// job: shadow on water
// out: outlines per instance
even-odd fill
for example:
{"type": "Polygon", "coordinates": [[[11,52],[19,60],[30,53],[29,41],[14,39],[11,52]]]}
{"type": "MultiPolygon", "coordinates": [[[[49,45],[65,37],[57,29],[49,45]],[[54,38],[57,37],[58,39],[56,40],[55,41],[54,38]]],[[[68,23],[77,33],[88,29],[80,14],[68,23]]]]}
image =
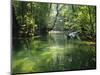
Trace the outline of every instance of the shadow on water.
{"type": "Polygon", "coordinates": [[[90,45],[91,44],[93,43],[91,42],[76,40],[72,39],[70,40],[66,38],[65,37],[64,35],[60,34],[52,34],[52,36],[50,35],[48,39],[48,40],[43,41],[42,39],[42,41],[38,39],[32,39],[29,45],[23,44],[23,48],[20,49],[19,52],[15,52],[13,53],[12,62],[12,69],[13,73],[19,73],[34,72],[38,72],[55,71],[73,70],[90,69],[95,69],[96,67],[96,51],[95,47],[90,45]]]}

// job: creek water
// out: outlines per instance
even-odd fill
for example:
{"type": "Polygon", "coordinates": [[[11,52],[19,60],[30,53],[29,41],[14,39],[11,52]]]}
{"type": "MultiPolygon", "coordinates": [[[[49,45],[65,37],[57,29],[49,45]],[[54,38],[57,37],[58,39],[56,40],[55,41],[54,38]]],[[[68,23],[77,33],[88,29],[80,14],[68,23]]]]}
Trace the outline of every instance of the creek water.
{"type": "Polygon", "coordinates": [[[57,32],[50,33],[48,36],[47,40],[43,41],[45,40],[37,39],[33,39],[29,42],[24,40],[24,43],[22,40],[23,44],[23,46],[22,48],[17,51],[19,52],[14,52],[14,50],[13,49],[12,65],[12,69],[14,73],[19,73],[36,72],[40,72],[57,71],[73,70],[88,69],[92,69],[96,68],[96,52],[95,47],[90,46],[89,43],[91,42],[86,42],[79,40],[71,39],[67,39],[66,34],[65,36],[64,32],[56,31],[57,32]]]}

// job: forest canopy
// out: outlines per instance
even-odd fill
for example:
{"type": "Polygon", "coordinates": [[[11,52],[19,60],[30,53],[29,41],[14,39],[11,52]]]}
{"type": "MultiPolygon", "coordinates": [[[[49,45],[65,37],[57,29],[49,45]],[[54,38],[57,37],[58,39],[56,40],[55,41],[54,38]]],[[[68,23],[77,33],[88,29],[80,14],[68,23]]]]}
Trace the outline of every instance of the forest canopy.
{"type": "MultiPolygon", "coordinates": [[[[12,5],[13,17],[14,22],[13,23],[13,37],[23,37],[25,38],[37,36],[46,36],[48,33],[50,31],[54,29],[55,29],[56,26],[57,25],[63,26],[63,30],[66,31],[78,31],[80,34],[81,39],[90,40],[94,41],[95,40],[96,30],[96,7],[92,6],[87,6],[89,5],[84,6],[84,5],[62,4],[43,3],[29,2],[17,1],[13,1],[12,5]]],[[[58,31],[59,29],[58,27],[58,29],[56,28],[58,31]]]]}
{"type": "Polygon", "coordinates": [[[34,2],[17,1],[13,0],[11,6],[12,10],[12,51],[13,49],[12,56],[12,69],[13,73],[19,73],[36,72],[63,71],[68,70],[66,71],[73,70],[94,69],[96,68],[96,6],[84,5],[68,4],[54,3],[34,2]]]}

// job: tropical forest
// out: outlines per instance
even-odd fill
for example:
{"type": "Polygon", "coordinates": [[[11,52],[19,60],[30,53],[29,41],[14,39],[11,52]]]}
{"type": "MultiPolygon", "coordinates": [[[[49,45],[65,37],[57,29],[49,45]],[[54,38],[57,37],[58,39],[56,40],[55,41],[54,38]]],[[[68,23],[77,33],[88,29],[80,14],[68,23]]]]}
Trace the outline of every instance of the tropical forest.
{"type": "Polygon", "coordinates": [[[16,74],[23,73],[28,73],[47,72],[67,71],[77,70],[81,70],[96,69],[96,6],[88,5],[69,4],[59,3],[52,3],[27,1],[20,1],[12,0],[11,8],[11,12],[12,26],[11,24],[12,30],[12,47],[11,51],[12,51],[11,57],[12,55],[12,61],[11,59],[12,64],[11,69],[12,67],[12,73],[16,74]]]}

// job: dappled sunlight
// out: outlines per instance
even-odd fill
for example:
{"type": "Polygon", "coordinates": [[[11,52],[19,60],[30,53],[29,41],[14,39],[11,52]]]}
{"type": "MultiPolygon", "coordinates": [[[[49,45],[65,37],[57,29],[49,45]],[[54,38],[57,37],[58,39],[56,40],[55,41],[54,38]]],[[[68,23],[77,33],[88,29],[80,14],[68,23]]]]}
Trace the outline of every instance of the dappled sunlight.
{"type": "MultiPolygon", "coordinates": [[[[52,45],[51,46],[48,42],[40,41],[32,41],[34,42],[30,45],[34,46],[30,49],[32,50],[21,50],[14,55],[12,63],[13,63],[12,67],[14,72],[22,73],[25,72],[39,72],[50,71],[65,70],[82,69],[95,68],[95,64],[94,66],[96,60],[95,51],[95,47],[92,47],[86,44],[89,44],[89,42],[75,41],[72,42],[71,40],[67,41],[66,41],[64,46],[60,45],[56,45],[56,43],[52,45]]],[[[91,42],[90,43],[91,45],[91,42]]]]}
{"type": "Polygon", "coordinates": [[[22,73],[37,72],[41,72],[60,71],[78,70],[89,69],[95,69],[96,67],[96,7],[94,6],[90,6],[78,5],[68,4],[44,3],[32,2],[16,1],[14,0],[12,4],[12,51],[12,73],[22,73]]]}

